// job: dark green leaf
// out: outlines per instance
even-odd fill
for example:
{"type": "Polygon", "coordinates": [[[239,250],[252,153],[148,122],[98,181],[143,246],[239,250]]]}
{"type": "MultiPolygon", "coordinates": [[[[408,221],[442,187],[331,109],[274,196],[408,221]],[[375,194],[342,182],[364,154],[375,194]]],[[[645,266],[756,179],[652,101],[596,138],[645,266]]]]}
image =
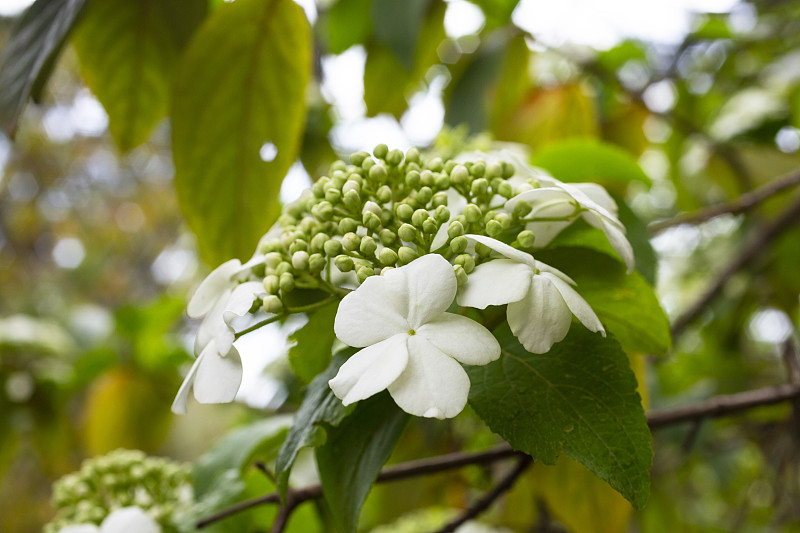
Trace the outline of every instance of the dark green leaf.
{"type": "Polygon", "coordinates": [[[289,336],[289,340],[297,343],[289,349],[288,357],[292,370],[303,383],[309,383],[314,377],[327,368],[330,363],[332,346],[336,337],[333,329],[334,321],[338,307],[338,300],[335,300],[310,314],[308,323],[289,336]]]}
{"type": "Polygon", "coordinates": [[[473,3],[479,6],[482,10],[486,18],[486,25],[489,29],[502,26],[508,23],[515,8],[520,0],[469,0],[473,3]]]}
{"type": "Polygon", "coordinates": [[[119,148],[126,151],[144,142],[157,122],[166,115],[171,79],[184,44],[206,15],[207,3],[194,0],[92,0],[72,39],[81,62],[83,78],[109,114],[109,129],[119,148]]]}
{"type": "Polygon", "coordinates": [[[212,265],[233,257],[249,257],[261,236],[278,217],[280,184],[290,165],[296,160],[304,121],[305,106],[304,97],[311,64],[310,31],[302,9],[290,0],[241,0],[218,7],[196,34],[179,64],[172,99],[173,150],[179,203],[190,227],[196,235],[202,256],[212,265]],[[270,147],[277,150],[272,160],[262,161],[261,150],[270,159],[270,147]]]}
{"type": "Polygon", "coordinates": [[[427,8],[432,0],[407,0],[401,3],[394,0],[373,0],[372,9],[372,19],[375,38],[390,50],[407,70],[411,70],[415,61],[415,52],[418,45],[427,8]]]}
{"type": "Polygon", "coordinates": [[[35,87],[42,87],[68,35],[78,18],[85,4],[85,0],[37,0],[21,17],[14,27],[10,39],[4,46],[0,55],[0,122],[8,135],[12,136],[16,129],[19,117],[28,99],[35,87]]]}
{"type": "Polygon", "coordinates": [[[324,443],[326,438],[326,433],[321,423],[328,427],[338,425],[347,415],[350,409],[344,407],[341,402],[333,393],[328,385],[328,381],[334,377],[349,354],[347,350],[336,354],[327,369],[316,377],[307,388],[306,395],[295,416],[293,424],[278,454],[275,470],[280,493],[284,498],[288,487],[289,474],[297,455],[302,448],[310,446],[318,446],[324,443]]]}
{"type": "Polygon", "coordinates": [[[654,355],[664,355],[671,349],[671,337],[668,320],[658,301],[653,289],[637,271],[627,276],[623,264],[602,253],[583,248],[560,248],[539,252],[536,258],[561,270],[574,279],[577,284],[576,289],[590,305],[608,331],[613,333],[627,353],[643,353],[654,355]]]}
{"type": "Polygon", "coordinates": [[[634,375],[629,366],[628,359],[614,338],[604,338],[574,324],[566,340],[556,344],[547,354],[536,355],[526,352],[504,324],[497,334],[504,352],[500,359],[485,366],[466,367],[471,379],[470,404],[491,429],[508,441],[512,446],[547,464],[554,464],[561,450],[606,481],[637,507],[644,506],[649,490],[649,470],[652,458],[650,435],[634,375]]]}
{"type": "Polygon", "coordinates": [[[373,483],[390,456],[410,417],[398,407],[386,391],[374,397],[360,402],[353,413],[336,427],[327,428],[327,440],[324,445],[316,449],[316,457],[324,496],[338,530],[342,533],[349,533],[356,530],[359,512],[373,483]]]}
{"type": "Polygon", "coordinates": [[[334,54],[340,54],[352,46],[358,44],[365,43],[371,32],[371,20],[370,13],[372,0],[338,0],[323,17],[328,51],[334,54]]]}
{"type": "Polygon", "coordinates": [[[649,185],[651,181],[631,155],[617,146],[591,139],[571,139],[547,146],[534,153],[531,163],[547,170],[557,179],[567,182],[596,182],[610,189],[616,190],[624,193],[625,187],[630,181],[638,181],[649,185]]]}

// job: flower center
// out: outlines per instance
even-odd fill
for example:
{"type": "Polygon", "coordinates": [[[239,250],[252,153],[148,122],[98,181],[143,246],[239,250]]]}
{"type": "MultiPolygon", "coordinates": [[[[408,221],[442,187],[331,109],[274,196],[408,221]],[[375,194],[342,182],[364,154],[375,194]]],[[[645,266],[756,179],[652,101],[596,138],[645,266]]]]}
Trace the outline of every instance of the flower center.
{"type": "Polygon", "coordinates": [[[412,336],[416,334],[415,330],[413,329],[409,329],[408,332],[408,334],[412,336]]]}

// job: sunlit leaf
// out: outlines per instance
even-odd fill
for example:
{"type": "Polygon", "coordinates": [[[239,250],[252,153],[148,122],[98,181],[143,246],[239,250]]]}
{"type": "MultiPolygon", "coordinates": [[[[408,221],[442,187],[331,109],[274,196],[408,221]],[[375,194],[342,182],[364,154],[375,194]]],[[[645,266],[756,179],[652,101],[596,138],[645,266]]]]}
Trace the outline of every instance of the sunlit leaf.
{"type": "Polygon", "coordinates": [[[322,24],[317,23],[318,30],[321,25],[325,34],[323,39],[327,42],[328,50],[334,54],[339,54],[356,44],[364,43],[370,35],[372,19],[370,15],[372,0],[338,0],[321,18],[322,24]]]}

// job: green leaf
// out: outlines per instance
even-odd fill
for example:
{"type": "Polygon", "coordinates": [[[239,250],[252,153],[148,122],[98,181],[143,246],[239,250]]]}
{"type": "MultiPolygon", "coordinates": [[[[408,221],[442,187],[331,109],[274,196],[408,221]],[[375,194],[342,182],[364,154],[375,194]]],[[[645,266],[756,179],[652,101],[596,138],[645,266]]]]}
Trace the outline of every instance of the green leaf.
{"type": "Polygon", "coordinates": [[[289,349],[288,358],[292,370],[303,383],[309,383],[314,377],[327,368],[330,363],[333,344],[336,337],[333,329],[335,316],[338,309],[338,299],[320,308],[309,315],[309,321],[302,327],[289,336],[290,341],[297,343],[289,349]]]}
{"type": "Polygon", "coordinates": [[[508,23],[515,8],[520,0],[468,0],[479,6],[482,10],[486,18],[486,25],[488,29],[499,27],[508,23]]]}
{"type": "Polygon", "coordinates": [[[316,457],[324,496],[338,530],[342,533],[355,532],[359,511],[382,467],[389,458],[409,419],[408,415],[400,410],[386,391],[376,396],[360,402],[352,414],[337,426],[327,428],[327,440],[324,445],[316,449],[316,457]]]}
{"type": "Polygon", "coordinates": [[[630,61],[646,61],[647,57],[646,52],[646,47],[644,44],[630,40],[626,40],[607,50],[599,52],[597,56],[597,62],[601,67],[610,72],[614,72],[630,61]]]}
{"type": "Polygon", "coordinates": [[[169,98],[170,83],[181,52],[188,38],[206,15],[207,3],[195,0],[92,0],[72,39],[81,63],[81,71],[87,84],[108,113],[110,131],[119,148],[126,151],[144,142],[158,121],[166,115],[169,98]]]}
{"type": "Polygon", "coordinates": [[[644,353],[652,355],[664,355],[671,349],[671,335],[668,320],[653,289],[637,271],[627,276],[623,264],[605,254],[584,248],[560,248],[537,252],[537,259],[563,271],[577,283],[576,289],[592,308],[608,331],[614,334],[621,345],[629,354],[644,353]]]}
{"type": "Polygon", "coordinates": [[[290,0],[239,0],[219,7],[197,32],[179,64],[172,97],[172,135],[178,199],[189,226],[196,235],[202,256],[209,264],[217,264],[232,257],[249,258],[261,235],[275,222],[280,210],[279,195],[281,181],[298,154],[305,114],[304,96],[311,65],[310,31],[302,8],[290,0]],[[278,152],[271,161],[263,161],[259,152],[271,143],[278,152]]]}
{"type": "Polygon", "coordinates": [[[617,146],[591,139],[570,139],[543,148],[534,153],[531,164],[545,169],[558,179],[567,182],[596,182],[606,187],[623,193],[628,183],[636,181],[650,185],[651,181],[631,155],[617,146]]]}
{"type": "Polygon", "coordinates": [[[297,455],[302,448],[310,446],[318,446],[324,443],[326,438],[326,432],[322,424],[326,427],[336,426],[345,418],[352,409],[345,408],[340,401],[333,393],[328,385],[328,381],[336,375],[339,368],[352,352],[346,350],[337,353],[326,370],[315,378],[308,387],[303,401],[295,415],[294,421],[278,454],[275,471],[281,496],[285,497],[288,487],[289,474],[297,455]]]}
{"type": "Polygon", "coordinates": [[[426,12],[431,0],[407,0],[401,3],[394,0],[373,0],[371,12],[375,38],[393,53],[405,69],[411,70],[415,62],[415,53],[419,41],[426,12]]]}
{"type": "Polygon", "coordinates": [[[322,18],[322,27],[319,22],[316,26],[324,28],[328,51],[334,54],[340,54],[354,45],[366,42],[371,32],[371,21],[370,12],[372,0],[338,0],[322,18]]]}
{"type": "Polygon", "coordinates": [[[37,0],[20,18],[13,28],[10,38],[4,45],[0,54],[0,123],[7,134],[12,137],[16,129],[19,117],[29,97],[36,87],[42,87],[51,70],[70,31],[78,19],[85,4],[85,0],[37,0]]]}
{"type": "Polygon", "coordinates": [[[636,391],[637,383],[624,352],[612,337],[604,338],[581,327],[573,326],[565,340],[557,344],[546,354],[536,355],[526,352],[504,324],[497,333],[503,352],[500,359],[485,366],[466,367],[471,380],[470,404],[491,429],[505,439],[514,447],[547,464],[554,464],[560,451],[579,462],[608,483],[638,508],[644,506],[649,490],[649,470],[652,458],[649,429],[639,395],[636,391]]]}

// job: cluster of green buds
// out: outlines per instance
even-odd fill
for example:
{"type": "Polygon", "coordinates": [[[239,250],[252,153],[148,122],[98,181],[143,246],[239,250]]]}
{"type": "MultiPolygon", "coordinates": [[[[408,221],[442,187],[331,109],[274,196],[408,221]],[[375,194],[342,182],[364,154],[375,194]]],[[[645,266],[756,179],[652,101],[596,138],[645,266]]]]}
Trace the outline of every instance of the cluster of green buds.
{"type": "Polygon", "coordinates": [[[57,512],[54,519],[43,528],[44,533],[56,533],[68,525],[83,524],[100,524],[106,516],[117,509],[130,506],[139,507],[160,524],[164,532],[177,531],[177,523],[181,515],[187,512],[193,501],[190,477],[192,467],[163,458],[151,457],[140,451],[126,450],[117,450],[108,454],[86,460],[78,471],[65,476],[54,483],[52,499],[57,512]]]}
{"type": "Polygon", "coordinates": [[[514,195],[537,186],[534,179],[528,182],[517,179],[515,185],[509,180],[516,171],[509,162],[459,161],[424,156],[414,147],[404,153],[379,143],[371,153],[358,152],[351,155],[348,162],[338,160],[332,164],[327,175],[320,177],[299,200],[286,206],[277,223],[282,233],[261,240],[258,253],[264,255],[263,272],[260,265],[254,273],[262,276],[266,295],[263,300],[264,310],[270,313],[280,313],[286,310],[287,295],[297,288],[321,289],[336,295],[342,292],[339,273],[349,273],[353,283],[362,283],[369,277],[406,264],[425,254],[437,253],[452,261],[459,284],[465,282],[467,275],[490,251],[482,246],[469,250],[465,233],[507,238],[523,249],[533,245],[533,234],[525,229],[525,216],[531,208],[521,203],[512,213],[502,209],[505,202],[514,195]]]}

